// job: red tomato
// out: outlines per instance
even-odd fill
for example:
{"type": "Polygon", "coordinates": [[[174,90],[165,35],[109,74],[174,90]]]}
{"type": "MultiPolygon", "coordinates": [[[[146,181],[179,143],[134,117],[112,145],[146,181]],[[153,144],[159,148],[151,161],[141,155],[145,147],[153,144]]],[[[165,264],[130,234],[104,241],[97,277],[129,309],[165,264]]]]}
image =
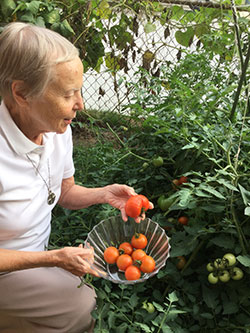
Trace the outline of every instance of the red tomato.
{"type": "Polygon", "coordinates": [[[121,254],[126,254],[131,255],[133,251],[133,249],[132,245],[128,242],[122,242],[124,243],[120,244],[118,249],[121,254]]]}
{"type": "Polygon", "coordinates": [[[106,248],[104,252],[104,260],[109,264],[114,264],[119,256],[119,252],[118,249],[112,246],[107,248],[106,248]]]}
{"type": "Polygon", "coordinates": [[[186,260],[184,256],[179,256],[177,257],[178,261],[176,265],[177,268],[181,270],[185,265],[186,264],[186,260]]]}
{"type": "Polygon", "coordinates": [[[131,246],[132,244],[133,248],[138,249],[144,249],[147,245],[147,239],[145,235],[140,233],[138,235],[137,233],[132,237],[131,242],[131,246]]]}
{"type": "Polygon", "coordinates": [[[125,207],[125,211],[128,217],[136,218],[140,216],[142,207],[142,199],[137,195],[133,196],[131,196],[126,203],[125,207]]]}
{"type": "Polygon", "coordinates": [[[137,196],[140,197],[142,200],[142,208],[145,210],[143,211],[147,211],[149,207],[149,202],[148,198],[143,195],[142,196],[141,194],[137,196]]]}
{"type": "Polygon", "coordinates": [[[141,261],[140,270],[144,273],[149,273],[153,271],[154,271],[155,267],[155,261],[151,256],[147,255],[145,256],[141,259],[141,261]]]}
{"type": "Polygon", "coordinates": [[[181,176],[179,179],[179,185],[183,185],[181,184],[186,183],[188,182],[188,178],[185,176],[181,176]]]}
{"type": "Polygon", "coordinates": [[[125,276],[127,280],[136,280],[140,279],[141,275],[141,272],[139,268],[133,265],[129,266],[125,271],[125,276]]]}
{"type": "Polygon", "coordinates": [[[130,266],[131,264],[132,266],[133,261],[131,256],[127,254],[123,254],[119,256],[116,261],[116,264],[119,269],[119,270],[123,271],[127,270],[125,269],[130,266]]]}
{"type": "Polygon", "coordinates": [[[140,216],[143,208],[144,211],[147,211],[149,207],[149,200],[143,195],[133,195],[135,196],[131,196],[127,201],[125,207],[125,211],[128,217],[136,218],[140,216]]]}
{"type": "Polygon", "coordinates": [[[178,218],[178,222],[184,225],[187,225],[188,223],[188,217],[184,216],[182,216],[178,218]]]}
{"type": "Polygon", "coordinates": [[[133,251],[132,256],[133,261],[141,260],[146,254],[145,251],[144,251],[141,249],[135,249],[137,250],[133,251]]]}

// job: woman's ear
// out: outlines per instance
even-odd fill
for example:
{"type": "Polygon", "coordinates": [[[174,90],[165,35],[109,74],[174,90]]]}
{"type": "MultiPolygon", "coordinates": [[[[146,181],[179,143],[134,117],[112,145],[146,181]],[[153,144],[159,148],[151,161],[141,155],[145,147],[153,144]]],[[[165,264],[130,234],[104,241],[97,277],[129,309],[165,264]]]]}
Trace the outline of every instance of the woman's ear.
{"type": "Polygon", "coordinates": [[[12,95],[15,102],[20,106],[27,106],[28,102],[26,95],[27,89],[26,85],[25,85],[24,81],[20,80],[14,80],[12,83],[11,87],[12,91],[12,95]]]}

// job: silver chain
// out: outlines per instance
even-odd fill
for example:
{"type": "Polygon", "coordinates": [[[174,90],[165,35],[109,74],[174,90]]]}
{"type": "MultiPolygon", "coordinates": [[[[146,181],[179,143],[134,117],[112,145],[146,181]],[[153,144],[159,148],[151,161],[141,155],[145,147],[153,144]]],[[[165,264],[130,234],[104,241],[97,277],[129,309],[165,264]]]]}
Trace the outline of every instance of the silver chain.
{"type": "Polygon", "coordinates": [[[42,175],[39,170],[36,166],[31,158],[30,158],[27,153],[26,156],[31,163],[33,167],[39,175],[43,181],[47,188],[48,192],[47,204],[48,203],[50,205],[54,203],[56,197],[55,193],[52,192],[51,187],[51,181],[50,168],[49,159],[47,159],[48,172],[49,180],[49,185],[46,181],[42,175]]]}

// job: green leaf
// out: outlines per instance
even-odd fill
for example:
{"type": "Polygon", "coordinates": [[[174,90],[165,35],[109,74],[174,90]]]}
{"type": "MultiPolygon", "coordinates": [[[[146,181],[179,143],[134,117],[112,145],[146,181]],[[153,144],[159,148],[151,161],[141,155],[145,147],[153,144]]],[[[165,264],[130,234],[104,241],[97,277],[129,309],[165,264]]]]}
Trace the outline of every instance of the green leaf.
{"type": "Polygon", "coordinates": [[[136,322],[134,324],[142,329],[142,332],[151,333],[152,332],[151,328],[147,325],[142,323],[136,322]]]}
{"type": "Polygon", "coordinates": [[[145,34],[146,33],[148,33],[156,31],[156,25],[152,23],[149,22],[148,21],[144,27],[145,34]]]}
{"type": "Polygon", "coordinates": [[[45,15],[45,18],[46,22],[51,24],[58,23],[60,20],[60,14],[58,10],[54,10],[50,12],[45,15]]]}
{"type": "Polygon", "coordinates": [[[1,0],[1,3],[0,4],[3,15],[4,16],[6,17],[11,16],[11,15],[15,9],[16,7],[15,1],[13,0],[1,0]]]}
{"type": "Polygon", "coordinates": [[[243,186],[239,184],[239,187],[243,201],[246,206],[248,206],[248,205],[250,202],[250,192],[246,190],[243,186]]]}
{"type": "Polygon", "coordinates": [[[29,2],[31,3],[26,3],[27,8],[33,15],[37,15],[41,2],[42,1],[38,1],[34,0],[34,1],[29,2]]]}
{"type": "Polygon", "coordinates": [[[188,27],[186,31],[185,32],[179,31],[181,30],[176,31],[175,36],[176,40],[179,44],[183,46],[188,47],[192,41],[192,40],[194,36],[194,29],[192,27],[188,27]]]}
{"type": "Polygon", "coordinates": [[[239,255],[241,256],[237,256],[237,260],[244,266],[246,267],[250,267],[250,255],[245,255],[243,256],[239,255]]]}
{"type": "Polygon", "coordinates": [[[210,193],[214,195],[212,196],[214,196],[220,199],[225,199],[223,200],[227,199],[219,192],[212,187],[207,184],[201,184],[200,187],[201,189],[210,193]]]}
{"type": "Polygon", "coordinates": [[[222,236],[217,236],[213,237],[210,239],[210,243],[214,244],[219,247],[221,247],[227,249],[233,249],[235,245],[234,239],[231,237],[224,234],[220,235],[222,236]]]}
{"type": "Polygon", "coordinates": [[[60,29],[63,35],[67,37],[68,37],[75,34],[74,30],[72,28],[69,23],[65,18],[60,25],[60,29]]]}
{"type": "Polygon", "coordinates": [[[248,216],[250,216],[250,207],[246,207],[244,211],[244,214],[248,216]]]}
{"type": "Polygon", "coordinates": [[[217,181],[218,183],[223,185],[229,189],[233,191],[235,191],[239,192],[239,190],[233,185],[229,182],[224,179],[218,179],[217,181]]]}
{"type": "Polygon", "coordinates": [[[139,299],[137,295],[137,294],[134,293],[131,297],[130,296],[129,302],[132,308],[135,308],[136,307],[138,303],[138,299],[139,299]]]}
{"type": "Polygon", "coordinates": [[[175,291],[174,291],[168,295],[168,298],[171,303],[179,301],[178,300],[178,298],[175,291]]]}
{"type": "Polygon", "coordinates": [[[179,203],[180,206],[183,207],[187,207],[187,206],[191,199],[192,198],[192,194],[190,190],[188,189],[186,190],[181,190],[180,193],[181,199],[179,203]]]}
{"type": "Polygon", "coordinates": [[[228,300],[223,302],[223,310],[224,308],[223,314],[227,315],[229,314],[233,314],[238,312],[239,308],[238,304],[234,303],[236,302],[228,301],[228,300]]]}
{"type": "Polygon", "coordinates": [[[202,293],[203,299],[208,307],[212,309],[216,308],[218,306],[219,302],[218,295],[216,291],[208,288],[204,285],[203,284],[202,293]]]}

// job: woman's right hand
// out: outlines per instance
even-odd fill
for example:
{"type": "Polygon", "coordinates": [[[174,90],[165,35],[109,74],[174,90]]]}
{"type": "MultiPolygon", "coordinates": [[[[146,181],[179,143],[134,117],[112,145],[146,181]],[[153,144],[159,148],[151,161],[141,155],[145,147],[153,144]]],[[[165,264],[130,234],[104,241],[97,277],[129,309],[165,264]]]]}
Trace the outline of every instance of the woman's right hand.
{"type": "Polygon", "coordinates": [[[107,274],[102,271],[96,269],[90,268],[94,263],[94,251],[93,247],[83,248],[82,244],[80,244],[79,247],[65,247],[59,250],[55,250],[57,258],[56,263],[57,261],[57,266],[62,268],[70,272],[75,275],[80,277],[86,274],[90,274],[99,277],[107,274]]]}

